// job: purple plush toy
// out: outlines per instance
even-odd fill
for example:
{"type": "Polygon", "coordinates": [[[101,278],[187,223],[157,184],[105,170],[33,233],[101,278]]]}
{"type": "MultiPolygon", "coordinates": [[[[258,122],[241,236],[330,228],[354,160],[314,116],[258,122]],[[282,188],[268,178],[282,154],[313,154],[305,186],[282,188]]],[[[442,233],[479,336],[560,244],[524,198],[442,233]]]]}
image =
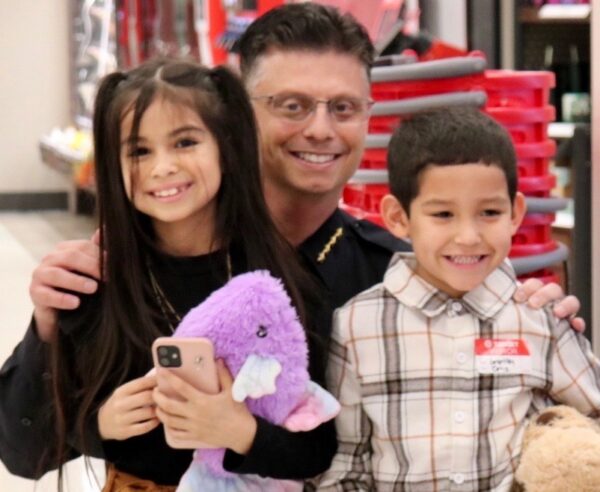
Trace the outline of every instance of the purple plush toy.
{"type": "MultiPolygon", "coordinates": [[[[174,333],[174,337],[205,337],[212,341],[216,357],[224,360],[235,379],[232,387],[233,397],[236,401],[245,401],[252,414],[294,431],[307,431],[336,416],[340,405],[329,393],[309,379],[307,342],[304,330],[281,282],[266,271],[256,271],[236,276],[186,315],[174,333]]],[[[300,482],[276,480],[250,475],[237,475],[226,472],[222,466],[225,449],[197,449],[193,462],[183,477],[177,490],[187,492],[204,490],[229,492],[234,491],[280,491],[303,490],[300,482]]]]}

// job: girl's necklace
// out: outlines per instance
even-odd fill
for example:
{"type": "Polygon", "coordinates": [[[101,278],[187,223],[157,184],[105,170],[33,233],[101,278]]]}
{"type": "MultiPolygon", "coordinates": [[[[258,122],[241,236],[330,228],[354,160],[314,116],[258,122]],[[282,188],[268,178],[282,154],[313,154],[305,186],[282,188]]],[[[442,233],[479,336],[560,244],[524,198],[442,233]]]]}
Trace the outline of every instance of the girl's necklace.
{"type": "MultiPolygon", "coordinates": [[[[152,269],[148,260],[148,271],[152,289],[163,316],[167,322],[172,333],[174,332],[176,327],[180,322],[182,318],[180,314],[175,309],[165,294],[153,273],[152,269]]],[[[230,255],[228,251],[226,255],[227,278],[228,282],[232,277],[232,268],[230,255]]]]}

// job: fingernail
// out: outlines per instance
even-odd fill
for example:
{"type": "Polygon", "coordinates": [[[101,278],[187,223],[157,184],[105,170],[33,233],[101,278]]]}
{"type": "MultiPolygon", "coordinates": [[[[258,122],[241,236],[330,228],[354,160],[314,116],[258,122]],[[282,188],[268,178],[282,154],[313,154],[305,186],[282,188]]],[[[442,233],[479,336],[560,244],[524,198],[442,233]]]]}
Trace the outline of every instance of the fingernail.
{"type": "Polygon", "coordinates": [[[84,290],[87,292],[93,293],[96,290],[97,284],[96,282],[89,280],[88,280],[84,282],[84,290]]]}
{"type": "Polygon", "coordinates": [[[67,304],[67,309],[74,309],[78,307],[79,305],[79,300],[78,298],[73,296],[70,296],[65,299],[67,304]]]}
{"type": "Polygon", "coordinates": [[[567,314],[563,307],[557,306],[556,308],[555,306],[554,313],[555,315],[560,318],[564,318],[566,315],[567,314]]]}
{"type": "Polygon", "coordinates": [[[538,308],[541,307],[541,302],[539,298],[534,296],[532,296],[529,300],[529,305],[534,308],[538,308]]]}
{"type": "Polygon", "coordinates": [[[521,290],[517,290],[514,295],[515,300],[518,302],[523,302],[526,300],[525,293],[521,290]]]}

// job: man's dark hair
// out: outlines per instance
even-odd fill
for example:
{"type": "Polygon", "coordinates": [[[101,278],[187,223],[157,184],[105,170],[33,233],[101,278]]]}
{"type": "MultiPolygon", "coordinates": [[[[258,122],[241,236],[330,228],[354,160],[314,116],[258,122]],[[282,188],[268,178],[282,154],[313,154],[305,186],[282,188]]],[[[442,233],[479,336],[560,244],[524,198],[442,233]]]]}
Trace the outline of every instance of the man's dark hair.
{"type": "Polygon", "coordinates": [[[416,114],[402,121],[393,133],[388,150],[388,162],[390,190],[399,201],[408,215],[411,202],[418,196],[421,172],[429,165],[439,166],[475,163],[483,163],[499,167],[506,176],[511,203],[515,198],[517,187],[517,176],[516,157],[511,138],[506,129],[478,109],[470,107],[454,107],[416,114]]]}
{"type": "Polygon", "coordinates": [[[368,76],[374,57],[374,47],[365,28],[349,14],[342,14],[334,7],[310,3],[286,4],[269,11],[254,21],[239,40],[238,47],[242,77],[246,79],[255,67],[258,59],[272,49],[283,50],[305,50],[321,52],[332,51],[352,55],[363,64],[368,76]]]}

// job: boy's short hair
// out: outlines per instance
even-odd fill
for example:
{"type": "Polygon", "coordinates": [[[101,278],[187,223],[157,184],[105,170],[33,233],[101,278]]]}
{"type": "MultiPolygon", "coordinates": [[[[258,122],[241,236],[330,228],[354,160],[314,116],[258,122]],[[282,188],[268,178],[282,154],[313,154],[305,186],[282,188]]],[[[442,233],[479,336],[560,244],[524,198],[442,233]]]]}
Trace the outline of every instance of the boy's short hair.
{"type": "Polygon", "coordinates": [[[439,166],[476,163],[480,162],[499,167],[506,177],[510,199],[513,203],[517,189],[517,171],[515,150],[509,134],[504,127],[476,108],[470,107],[453,107],[419,113],[403,120],[395,130],[389,144],[387,161],[388,165],[390,190],[399,201],[408,215],[411,203],[419,194],[420,174],[429,165],[439,166]]]}
{"type": "Polygon", "coordinates": [[[365,28],[349,14],[341,14],[336,8],[308,2],[309,3],[286,4],[275,8],[262,15],[251,24],[239,40],[238,47],[242,77],[246,80],[256,65],[257,60],[272,49],[283,50],[306,50],[320,52],[333,51],[351,55],[364,65],[368,77],[374,57],[374,47],[365,28]]]}

